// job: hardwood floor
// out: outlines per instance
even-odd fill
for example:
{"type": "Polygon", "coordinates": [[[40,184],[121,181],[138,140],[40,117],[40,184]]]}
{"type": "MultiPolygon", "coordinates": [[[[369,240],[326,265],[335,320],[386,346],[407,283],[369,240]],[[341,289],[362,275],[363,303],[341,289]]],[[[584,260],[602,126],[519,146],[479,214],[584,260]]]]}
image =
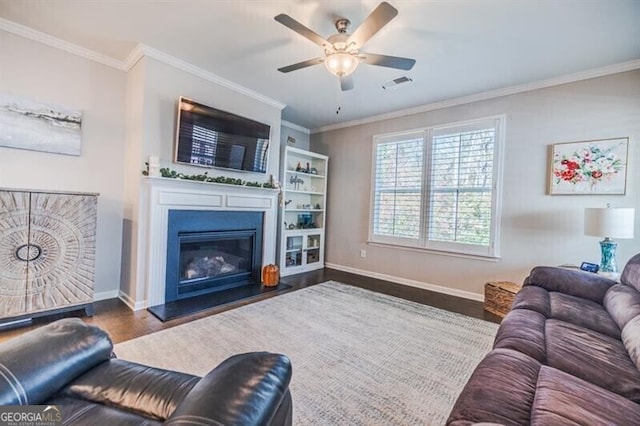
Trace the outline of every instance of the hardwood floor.
{"type": "Polygon", "coordinates": [[[244,305],[330,280],[336,281],[424,304],[484,320],[499,323],[501,319],[493,314],[484,311],[482,302],[474,301],[390,282],[368,277],[326,268],[317,271],[285,277],[280,281],[292,286],[291,289],[267,293],[257,299],[236,302],[165,322],[162,322],[146,310],[132,311],[119,298],[96,302],[94,306],[94,317],[85,317],[82,310],[65,314],[35,319],[30,325],[0,331],[0,342],[63,317],[74,316],[81,317],[85,322],[97,325],[108,332],[114,344],[215,314],[244,305]]]}

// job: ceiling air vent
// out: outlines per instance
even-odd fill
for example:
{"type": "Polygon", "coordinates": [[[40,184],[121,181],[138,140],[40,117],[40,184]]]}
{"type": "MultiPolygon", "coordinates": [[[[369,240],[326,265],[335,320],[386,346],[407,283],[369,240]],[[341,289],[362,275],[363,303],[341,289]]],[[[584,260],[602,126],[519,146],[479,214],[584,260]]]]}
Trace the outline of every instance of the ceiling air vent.
{"type": "Polygon", "coordinates": [[[383,90],[395,89],[399,86],[413,81],[412,79],[406,76],[402,76],[389,81],[383,82],[381,86],[383,90]]]}

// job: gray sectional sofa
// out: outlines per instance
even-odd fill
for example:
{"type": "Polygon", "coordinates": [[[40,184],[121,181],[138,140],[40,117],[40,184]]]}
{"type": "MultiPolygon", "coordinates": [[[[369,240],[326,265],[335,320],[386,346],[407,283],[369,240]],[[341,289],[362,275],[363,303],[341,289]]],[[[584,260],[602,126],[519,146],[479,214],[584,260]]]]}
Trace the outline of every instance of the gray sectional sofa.
{"type": "Polygon", "coordinates": [[[532,270],[514,301],[512,308],[501,324],[496,336],[493,350],[479,364],[460,395],[447,421],[448,425],[456,426],[483,423],[510,425],[640,425],[640,253],[629,261],[622,272],[621,284],[588,272],[552,267],[537,267],[532,270]]]}

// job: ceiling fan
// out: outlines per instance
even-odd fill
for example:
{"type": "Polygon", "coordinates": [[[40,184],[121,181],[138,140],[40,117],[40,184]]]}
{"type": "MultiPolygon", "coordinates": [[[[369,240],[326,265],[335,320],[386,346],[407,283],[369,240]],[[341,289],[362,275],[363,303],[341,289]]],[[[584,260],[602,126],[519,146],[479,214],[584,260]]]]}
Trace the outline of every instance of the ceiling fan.
{"type": "Polygon", "coordinates": [[[338,19],[335,23],[337,33],[325,39],[296,20],[285,14],[275,16],[275,20],[323,48],[324,52],[323,56],[283,67],[277,70],[286,73],[322,63],[329,71],[340,79],[341,90],[345,91],[353,89],[353,80],[351,75],[360,62],[385,67],[406,70],[410,70],[416,62],[414,59],[376,54],[358,51],[366,42],[398,14],[398,10],[386,2],[381,2],[351,35],[347,31],[351,21],[345,18],[338,19]]]}

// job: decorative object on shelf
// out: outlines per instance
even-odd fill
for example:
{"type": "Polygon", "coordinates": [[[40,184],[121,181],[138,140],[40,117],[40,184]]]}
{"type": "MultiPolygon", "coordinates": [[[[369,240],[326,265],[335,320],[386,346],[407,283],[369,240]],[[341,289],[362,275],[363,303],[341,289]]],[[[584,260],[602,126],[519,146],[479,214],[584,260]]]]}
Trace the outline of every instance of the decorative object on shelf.
{"type": "Polygon", "coordinates": [[[0,146],[12,148],[47,152],[51,153],[81,156],[81,133],[82,111],[50,103],[41,102],[30,98],[0,91],[0,121],[3,125],[0,135],[0,146]]]}
{"type": "Polygon", "coordinates": [[[292,146],[296,144],[296,139],[293,137],[288,135],[286,143],[288,146],[292,146]]]}
{"type": "Polygon", "coordinates": [[[160,172],[160,166],[159,157],[155,156],[150,156],[147,164],[148,166],[148,175],[152,177],[158,177],[161,175],[160,172]]]}
{"type": "Polygon", "coordinates": [[[293,175],[291,176],[290,177],[289,181],[293,186],[294,184],[294,189],[297,190],[299,189],[299,186],[304,184],[304,180],[299,177],[300,176],[293,175]]]}
{"type": "Polygon", "coordinates": [[[634,237],[634,230],[635,208],[612,208],[608,204],[606,208],[585,208],[585,235],[591,236],[604,237],[600,242],[601,250],[601,259],[600,270],[601,272],[618,274],[618,270],[616,258],[617,243],[610,238],[624,238],[629,239],[634,237]]]}
{"type": "Polygon", "coordinates": [[[620,195],[625,194],[628,144],[628,138],[611,139],[555,144],[551,147],[550,183],[549,190],[549,195],[593,195],[597,194],[620,195]]]}
{"type": "Polygon", "coordinates": [[[315,228],[315,224],[313,222],[313,215],[310,213],[301,213],[303,214],[298,214],[298,226],[300,229],[304,229],[315,228]]]}
{"type": "Polygon", "coordinates": [[[271,175],[269,177],[268,184],[271,188],[278,189],[280,189],[280,182],[271,175]]]}
{"type": "Polygon", "coordinates": [[[318,202],[315,206],[315,209],[320,210],[321,210],[322,207],[321,206],[318,202]]]}
{"type": "Polygon", "coordinates": [[[262,282],[264,286],[270,287],[277,286],[279,282],[279,270],[278,265],[270,264],[263,267],[262,272],[262,282]]]}
{"type": "MultiPolygon", "coordinates": [[[[197,175],[187,175],[168,168],[159,168],[160,177],[176,179],[197,181],[209,183],[218,183],[223,184],[263,188],[268,189],[279,189],[278,181],[261,183],[256,181],[252,182],[236,178],[222,176],[212,177],[208,177],[207,172],[197,175]]],[[[149,162],[145,162],[146,170],[141,171],[143,176],[150,176],[150,166],[149,162]]]]}

